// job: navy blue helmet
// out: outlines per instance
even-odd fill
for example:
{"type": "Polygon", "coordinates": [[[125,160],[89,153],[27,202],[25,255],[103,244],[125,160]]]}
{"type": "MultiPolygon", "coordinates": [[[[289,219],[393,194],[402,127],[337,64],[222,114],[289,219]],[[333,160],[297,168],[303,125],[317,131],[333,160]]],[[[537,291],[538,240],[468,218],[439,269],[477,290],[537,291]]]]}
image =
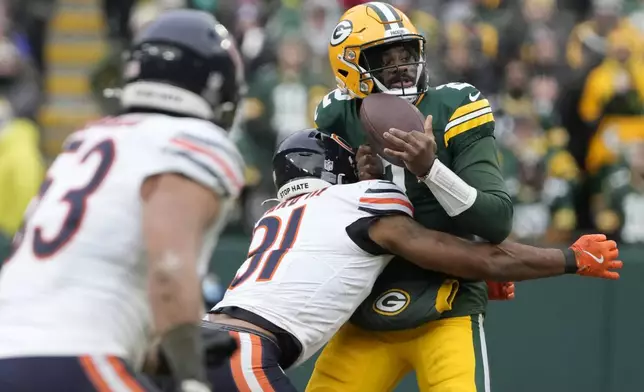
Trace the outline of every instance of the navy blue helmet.
{"type": "Polygon", "coordinates": [[[232,38],[224,26],[219,23],[211,14],[201,11],[182,9],[165,12],[143,29],[133,41],[131,48],[126,55],[123,73],[124,85],[121,97],[122,106],[129,111],[155,111],[209,120],[226,129],[232,126],[238,104],[245,86],[242,60],[232,38]]]}
{"type": "Polygon", "coordinates": [[[347,143],[336,135],[326,135],[314,129],[306,129],[294,133],[281,142],[274,155],[273,162],[273,173],[275,185],[278,189],[278,195],[280,199],[291,197],[296,194],[315,190],[329,185],[353,183],[358,181],[356,169],[355,153],[347,143]],[[296,183],[302,185],[302,192],[286,187],[296,183]]]}

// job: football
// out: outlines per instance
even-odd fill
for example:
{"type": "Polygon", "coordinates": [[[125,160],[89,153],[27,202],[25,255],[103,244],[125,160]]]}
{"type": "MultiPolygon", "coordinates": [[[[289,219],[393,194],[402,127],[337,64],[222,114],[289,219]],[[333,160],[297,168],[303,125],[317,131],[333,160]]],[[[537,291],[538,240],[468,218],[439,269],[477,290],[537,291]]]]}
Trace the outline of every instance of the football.
{"type": "Polygon", "coordinates": [[[384,155],[384,148],[389,147],[387,142],[382,135],[391,128],[396,128],[402,131],[409,132],[415,130],[421,132],[424,130],[424,116],[417,108],[406,100],[391,94],[379,93],[375,93],[369,95],[363,99],[360,111],[360,120],[365,131],[369,145],[382,157],[392,164],[399,166],[404,167],[404,163],[399,158],[384,155]]]}

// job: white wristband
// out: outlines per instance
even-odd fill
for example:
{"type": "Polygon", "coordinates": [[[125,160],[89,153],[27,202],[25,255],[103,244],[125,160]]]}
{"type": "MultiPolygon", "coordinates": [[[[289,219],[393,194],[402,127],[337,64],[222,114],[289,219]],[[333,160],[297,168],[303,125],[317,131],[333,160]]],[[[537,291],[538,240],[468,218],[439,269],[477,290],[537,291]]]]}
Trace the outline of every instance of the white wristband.
{"type": "Polygon", "coordinates": [[[462,179],[436,158],[427,176],[421,179],[428,187],[439,203],[450,217],[457,216],[471,207],[475,202],[477,195],[477,190],[469,185],[462,179]]]}

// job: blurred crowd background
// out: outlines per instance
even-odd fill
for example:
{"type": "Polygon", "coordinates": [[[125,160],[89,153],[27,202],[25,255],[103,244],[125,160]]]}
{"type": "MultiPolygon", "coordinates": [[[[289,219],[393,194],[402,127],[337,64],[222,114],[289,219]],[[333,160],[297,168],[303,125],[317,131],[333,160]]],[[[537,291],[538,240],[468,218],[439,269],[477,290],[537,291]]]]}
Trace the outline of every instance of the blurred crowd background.
{"type": "MultiPolygon", "coordinates": [[[[601,230],[622,243],[620,254],[629,267],[618,285],[596,285],[556,279],[535,283],[522,283],[517,300],[505,305],[490,304],[490,348],[495,388],[505,391],[644,391],[644,380],[640,371],[644,320],[636,304],[640,303],[644,244],[644,0],[389,0],[407,14],[426,38],[431,85],[466,81],[478,87],[491,102],[495,113],[499,158],[515,207],[514,239],[562,247],[580,232],[601,230]]],[[[247,252],[250,228],[268,206],[261,203],[275,196],[270,161],[276,142],[293,131],[312,126],[315,105],[335,86],[327,58],[327,42],[342,13],[362,0],[0,0],[0,264],[9,251],[10,239],[19,228],[25,208],[38,189],[65,136],[92,120],[117,113],[122,54],[135,33],[165,9],[187,7],[214,13],[237,39],[246,65],[248,93],[242,106],[243,122],[232,133],[248,164],[246,175],[248,185],[240,201],[235,219],[222,237],[212,260],[212,271],[203,282],[203,293],[208,307],[218,301],[247,252]]],[[[291,374],[302,389],[312,369],[310,363],[291,374]]],[[[399,391],[414,391],[415,380],[409,376],[399,391]]]]}
{"type": "MultiPolygon", "coordinates": [[[[499,158],[515,207],[514,238],[531,242],[563,243],[580,231],[600,230],[625,243],[644,244],[644,0],[390,0],[391,4],[406,13],[426,38],[431,85],[466,81],[478,87],[492,103],[495,113],[499,158]]],[[[314,106],[335,86],[327,58],[328,39],[341,14],[361,0],[0,0],[0,237],[5,245],[20,225],[22,213],[41,182],[48,163],[57,154],[65,136],[94,118],[118,113],[118,90],[122,53],[135,33],[166,8],[189,7],[214,13],[236,38],[245,61],[249,88],[243,107],[243,123],[233,133],[247,161],[247,187],[229,232],[245,239],[256,218],[264,211],[263,201],[274,196],[270,161],[276,141],[294,131],[313,125],[314,106]]]]}

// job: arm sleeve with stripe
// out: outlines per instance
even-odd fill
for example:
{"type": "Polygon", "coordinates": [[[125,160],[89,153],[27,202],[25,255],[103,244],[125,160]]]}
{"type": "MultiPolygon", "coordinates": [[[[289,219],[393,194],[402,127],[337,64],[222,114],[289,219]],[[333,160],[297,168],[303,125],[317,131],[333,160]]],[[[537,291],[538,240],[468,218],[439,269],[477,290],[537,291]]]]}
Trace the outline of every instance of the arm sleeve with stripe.
{"type": "Polygon", "coordinates": [[[363,213],[361,218],[346,227],[346,232],[353,242],[366,252],[375,255],[389,254],[390,253],[374,242],[369,235],[369,228],[380,218],[393,215],[406,215],[413,219],[413,207],[410,201],[404,192],[392,182],[386,181],[375,180],[369,182],[367,189],[360,195],[357,205],[357,209],[363,213]]]}
{"type": "Polygon", "coordinates": [[[244,162],[234,143],[228,139],[225,133],[210,129],[193,129],[170,132],[157,147],[147,176],[165,173],[177,173],[193,180],[212,190],[221,196],[234,198],[238,197],[244,185],[244,162]]]}
{"type": "Polygon", "coordinates": [[[469,148],[461,152],[454,162],[453,169],[456,174],[471,186],[477,189],[477,197],[473,205],[464,212],[453,218],[459,227],[492,243],[500,243],[508,236],[512,228],[513,218],[513,207],[498,161],[498,154],[493,136],[488,136],[471,144],[469,148]]]}
{"type": "Polygon", "coordinates": [[[495,121],[489,101],[474,86],[470,86],[461,90],[462,98],[460,102],[452,112],[445,127],[443,141],[444,144],[455,158],[472,144],[485,137],[494,135],[495,125],[495,121]]]}

